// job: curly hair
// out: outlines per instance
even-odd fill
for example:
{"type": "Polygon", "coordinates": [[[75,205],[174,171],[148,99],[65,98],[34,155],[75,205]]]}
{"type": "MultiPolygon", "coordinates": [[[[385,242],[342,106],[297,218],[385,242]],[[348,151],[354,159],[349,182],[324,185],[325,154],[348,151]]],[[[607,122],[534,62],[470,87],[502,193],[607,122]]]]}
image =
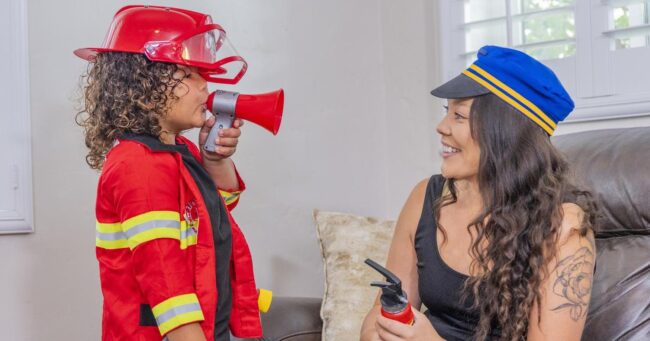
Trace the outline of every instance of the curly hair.
{"type": "Polygon", "coordinates": [[[89,149],[85,160],[92,169],[101,169],[106,155],[117,137],[125,133],[147,134],[159,137],[162,131],[158,120],[168,112],[170,102],[179,98],[171,91],[183,80],[173,76],[180,69],[176,64],[153,62],[141,54],[118,52],[107,52],[98,54],[94,62],[90,63],[87,71],[81,78],[86,81],[83,93],[83,109],[77,113],[75,121],[84,128],[85,144],[89,149]]]}
{"type": "MultiPolygon", "coordinates": [[[[470,250],[473,260],[470,268],[472,274],[465,283],[462,295],[463,300],[473,297],[472,308],[479,313],[480,318],[474,336],[475,340],[486,340],[495,327],[501,328],[501,340],[516,340],[525,339],[532,307],[536,302],[541,319],[541,284],[549,275],[546,267],[555,255],[563,216],[562,205],[567,196],[572,196],[585,214],[579,230],[581,236],[585,236],[595,223],[597,207],[589,191],[579,189],[571,180],[567,161],[551,143],[549,136],[538,126],[493,94],[475,97],[470,110],[470,130],[480,149],[478,178],[480,194],[484,203],[484,210],[466,227],[472,238],[470,250]]],[[[434,211],[438,222],[441,208],[457,201],[457,190],[452,179],[448,179],[449,192],[434,203],[434,211]]],[[[446,234],[444,228],[440,226],[444,239],[446,243],[446,234]]]]}

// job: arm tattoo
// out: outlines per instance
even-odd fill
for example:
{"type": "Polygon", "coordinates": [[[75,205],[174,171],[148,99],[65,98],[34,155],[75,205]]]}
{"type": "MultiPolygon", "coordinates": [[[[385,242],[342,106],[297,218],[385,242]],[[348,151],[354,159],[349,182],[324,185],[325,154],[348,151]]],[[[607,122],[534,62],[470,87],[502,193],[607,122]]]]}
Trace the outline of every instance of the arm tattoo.
{"type": "Polygon", "coordinates": [[[587,313],[592,284],[594,256],[593,251],[593,242],[591,238],[587,238],[592,246],[592,247],[583,246],[572,255],[566,257],[559,261],[554,270],[557,276],[553,286],[553,293],[564,298],[568,301],[552,309],[554,311],[569,309],[571,318],[576,321],[584,317],[587,313]]]}

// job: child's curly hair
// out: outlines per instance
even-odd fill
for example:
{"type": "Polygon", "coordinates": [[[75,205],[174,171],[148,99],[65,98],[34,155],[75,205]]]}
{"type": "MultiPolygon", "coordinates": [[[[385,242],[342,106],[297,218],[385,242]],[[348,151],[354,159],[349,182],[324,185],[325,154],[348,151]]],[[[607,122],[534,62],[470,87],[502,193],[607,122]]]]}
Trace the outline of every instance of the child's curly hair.
{"type": "Polygon", "coordinates": [[[183,80],[173,76],[179,69],[178,65],[151,61],[141,54],[118,52],[98,53],[95,61],[89,64],[88,70],[82,77],[82,84],[85,78],[85,87],[83,93],[84,105],[76,116],[76,122],[84,128],[85,143],[89,150],[85,161],[94,169],[101,169],[106,155],[117,137],[127,132],[160,136],[161,130],[158,119],[167,113],[171,101],[179,99],[171,91],[183,80]]]}

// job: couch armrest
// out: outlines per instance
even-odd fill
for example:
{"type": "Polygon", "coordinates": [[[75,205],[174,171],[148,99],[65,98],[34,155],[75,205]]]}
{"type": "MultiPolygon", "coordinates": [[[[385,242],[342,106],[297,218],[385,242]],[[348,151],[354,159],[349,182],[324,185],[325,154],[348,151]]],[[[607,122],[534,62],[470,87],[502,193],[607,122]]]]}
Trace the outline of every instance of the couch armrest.
{"type": "Polygon", "coordinates": [[[280,296],[273,298],[272,304],[270,310],[266,313],[261,315],[264,334],[262,340],[267,341],[321,341],[322,320],[320,316],[321,298],[293,297],[284,297],[280,296]]]}

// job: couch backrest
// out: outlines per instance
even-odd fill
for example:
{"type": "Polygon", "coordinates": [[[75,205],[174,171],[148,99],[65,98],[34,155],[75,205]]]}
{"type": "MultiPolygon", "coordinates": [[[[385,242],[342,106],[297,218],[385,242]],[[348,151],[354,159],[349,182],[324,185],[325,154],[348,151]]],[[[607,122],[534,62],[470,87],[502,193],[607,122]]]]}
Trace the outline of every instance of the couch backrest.
{"type": "Polygon", "coordinates": [[[566,155],[577,177],[590,187],[599,200],[603,217],[596,228],[599,236],[635,234],[650,234],[650,127],[602,130],[558,136],[553,138],[553,143],[566,155]]]}
{"type": "Polygon", "coordinates": [[[588,317],[583,335],[583,340],[650,340],[650,261],[650,127],[639,128],[600,130],[554,137],[553,142],[567,157],[577,178],[590,188],[598,200],[602,215],[595,228],[597,249],[596,268],[588,317]]]}

